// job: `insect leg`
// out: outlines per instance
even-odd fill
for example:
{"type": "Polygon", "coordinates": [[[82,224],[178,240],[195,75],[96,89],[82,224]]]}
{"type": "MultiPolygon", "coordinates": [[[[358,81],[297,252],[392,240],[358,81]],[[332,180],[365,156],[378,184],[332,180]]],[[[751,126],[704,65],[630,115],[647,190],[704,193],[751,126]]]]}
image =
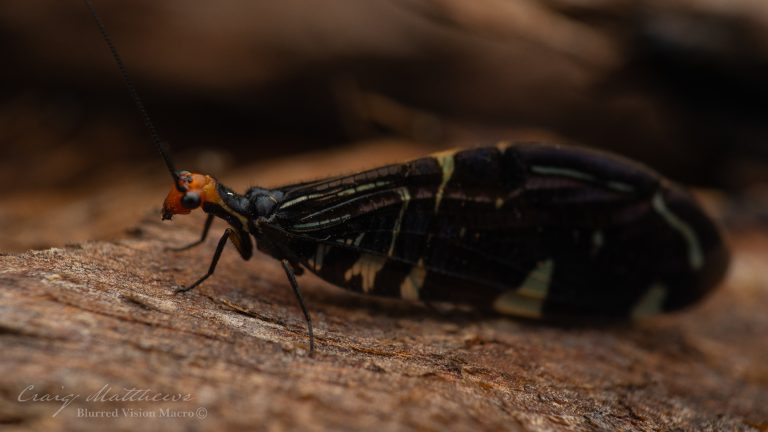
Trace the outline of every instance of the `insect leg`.
{"type": "Polygon", "coordinates": [[[304,303],[295,275],[293,267],[288,260],[284,259],[281,262],[285,271],[298,302],[306,320],[308,329],[310,352],[311,356],[314,352],[314,339],[312,323],[310,315],[304,303]]]}
{"type": "Polygon", "coordinates": [[[167,251],[171,251],[178,252],[186,250],[203,243],[206,239],[214,218],[214,214],[209,214],[205,222],[203,229],[202,234],[200,239],[184,246],[178,247],[172,247],[166,248],[167,251]]]}
{"type": "Polygon", "coordinates": [[[179,293],[188,291],[196,287],[212,275],[215,269],[219,259],[222,253],[227,241],[234,232],[232,229],[228,228],[222,236],[219,241],[214,254],[212,261],[208,270],[206,274],[195,282],[188,286],[184,287],[180,287],[175,290],[174,293],[179,293]]]}

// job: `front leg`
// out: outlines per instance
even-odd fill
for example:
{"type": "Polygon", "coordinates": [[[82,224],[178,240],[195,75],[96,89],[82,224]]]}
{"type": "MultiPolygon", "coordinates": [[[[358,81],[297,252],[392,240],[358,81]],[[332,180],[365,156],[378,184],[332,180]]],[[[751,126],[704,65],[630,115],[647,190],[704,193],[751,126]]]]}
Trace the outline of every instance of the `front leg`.
{"type": "Polygon", "coordinates": [[[204,281],[213,274],[217,265],[219,259],[222,253],[227,241],[231,234],[232,230],[228,228],[220,239],[217,245],[212,261],[206,274],[199,279],[195,282],[188,286],[184,287],[180,287],[174,290],[174,293],[178,293],[185,292],[191,290],[196,287],[204,281]]]}
{"type": "Polygon", "coordinates": [[[251,256],[252,252],[252,245],[247,233],[230,228],[227,228],[218,243],[207,273],[191,285],[177,288],[174,292],[179,293],[191,290],[199,285],[214,273],[219,259],[228,240],[230,240],[235,246],[244,260],[248,260],[251,256]]]}
{"type": "Polygon", "coordinates": [[[214,214],[209,214],[205,222],[203,229],[202,234],[200,239],[184,246],[178,247],[169,247],[165,250],[177,252],[187,250],[204,242],[206,239],[214,218],[214,214]]]}

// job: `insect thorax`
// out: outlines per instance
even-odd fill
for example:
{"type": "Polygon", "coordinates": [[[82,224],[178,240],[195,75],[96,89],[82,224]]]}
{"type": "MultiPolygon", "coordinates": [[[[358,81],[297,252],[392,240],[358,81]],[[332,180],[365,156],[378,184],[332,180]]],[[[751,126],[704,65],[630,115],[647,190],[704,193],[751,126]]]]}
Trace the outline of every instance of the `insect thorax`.
{"type": "Polygon", "coordinates": [[[251,187],[246,192],[245,197],[248,201],[251,207],[251,217],[256,220],[260,217],[267,217],[271,215],[276,206],[283,199],[283,192],[279,190],[270,190],[257,187],[251,187]]]}

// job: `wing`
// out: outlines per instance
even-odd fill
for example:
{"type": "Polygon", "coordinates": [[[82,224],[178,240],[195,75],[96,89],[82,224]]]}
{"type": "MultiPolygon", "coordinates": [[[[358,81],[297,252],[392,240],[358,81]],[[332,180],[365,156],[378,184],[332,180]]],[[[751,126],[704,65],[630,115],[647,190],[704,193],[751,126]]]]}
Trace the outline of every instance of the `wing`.
{"type": "Polygon", "coordinates": [[[646,168],[617,157],[580,149],[528,144],[446,152],[408,162],[341,177],[282,188],[285,194],[264,230],[271,242],[283,244],[309,269],[330,282],[353,291],[422,300],[461,302],[490,307],[505,313],[536,317],[548,314],[622,315],[678,308],[702,296],[722,274],[727,257],[716,229],[690,198],[646,168]]]}

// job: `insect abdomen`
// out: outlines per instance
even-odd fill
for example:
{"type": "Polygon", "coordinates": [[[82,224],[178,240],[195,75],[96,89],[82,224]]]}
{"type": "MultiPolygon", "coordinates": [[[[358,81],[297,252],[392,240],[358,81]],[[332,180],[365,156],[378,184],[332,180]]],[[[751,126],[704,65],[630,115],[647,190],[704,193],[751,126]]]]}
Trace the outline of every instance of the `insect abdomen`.
{"type": "Polygon", "coordinates": [[[587,150],[533,144],[490,147],[443,153],[405,163],[302,187],[293,192],[286,187],[286,199],[275,214],[290,237],[285,239],[307,267],[330,282],[357,292],[422,300],[462,302],[493,308],[499,312],[522,316],[571,315],[624,316],[678,309],[699,299],[720,280],[728,263],[727,253],[717,229],[688,194],[648,169],[620,158],[587,150]]]}

